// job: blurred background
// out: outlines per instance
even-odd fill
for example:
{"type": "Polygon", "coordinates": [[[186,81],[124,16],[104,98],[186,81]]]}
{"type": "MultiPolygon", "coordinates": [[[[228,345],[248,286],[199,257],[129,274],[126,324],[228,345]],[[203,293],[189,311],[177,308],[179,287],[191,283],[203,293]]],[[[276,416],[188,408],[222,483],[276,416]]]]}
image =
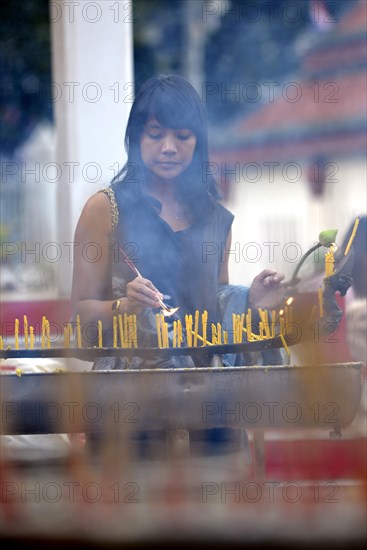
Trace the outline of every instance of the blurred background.
{"type": "Polygon", "coordinates": [[[264,268],[271,267],[289,275],[302,254],[316,241],[320,230],[336,227],[340,239],[356,216],[366,213],[366,43],[366,2],[362,0],[241,0],[210,2],[198,0],[147,0],[83,3],[42,0],[14,1],[2,7],[1,38],[1,237],[1,290],[5,299],[34,296],[64,298],[69,296],[73,232],[84,202],[95,191],[108,183],[126,158],[123,145],[124,129],[135,91],[147,77],[159,73],[177,73],[189,78],[207,106],[212,164],[208,168],[220,185],[224,202],[236,214],[231,262],[232,282],[247,284],[264,268]]]}

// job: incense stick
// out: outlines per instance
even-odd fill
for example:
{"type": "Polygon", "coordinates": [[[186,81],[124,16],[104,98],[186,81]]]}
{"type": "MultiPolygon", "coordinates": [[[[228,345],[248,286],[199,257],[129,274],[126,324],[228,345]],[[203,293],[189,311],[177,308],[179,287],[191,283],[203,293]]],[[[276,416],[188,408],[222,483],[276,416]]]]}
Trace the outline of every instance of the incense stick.
{"type": "MultiPolygon", "coordinates": [[[[124,250],[120,247],[119,248],[119,249],[123,255],[127,264],[135,273],[138,277],[142,277],[141,273],[140,272],[135,265],[130,259],[124,250]]],[[[167,312],[166,315],[169,316],[174,314],[179,308],[169,308],[159,297],[158,302],[162,309],[163,309],[167,312]]]]}

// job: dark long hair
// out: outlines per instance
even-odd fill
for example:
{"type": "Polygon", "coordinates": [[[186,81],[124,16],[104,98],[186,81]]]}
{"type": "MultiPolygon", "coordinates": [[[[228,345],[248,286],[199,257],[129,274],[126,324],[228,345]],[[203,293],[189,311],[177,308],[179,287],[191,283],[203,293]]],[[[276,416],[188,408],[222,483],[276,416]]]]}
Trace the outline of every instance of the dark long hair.
{"type": "Polygon", "coordinates": [[[212,202],[219,199],[219,195],[216,183],[208,168],[208,137],[206,113],[202,102],[198,94],[190,83],[182,77],[177,75],[161,75],[149,79],[142,85],[137,94],[131,109],[125,135],[125,148],[128,155],[127,162],[119,173],[112,179],[112,184],[116,190],[122,184],[129,187],[130,194],[137,197],[142,191],[146,177],[146,168],[142,160],[140,150],[140,140],[145,126],[148,121],[155,119],[164,127],[177,129],[182,128],[189,128],[196,135],[196,144],[191,164],[177,180],[177,189],[179,197],[192,215],[194,219],[203,215],[209,208],[212,202]]]}

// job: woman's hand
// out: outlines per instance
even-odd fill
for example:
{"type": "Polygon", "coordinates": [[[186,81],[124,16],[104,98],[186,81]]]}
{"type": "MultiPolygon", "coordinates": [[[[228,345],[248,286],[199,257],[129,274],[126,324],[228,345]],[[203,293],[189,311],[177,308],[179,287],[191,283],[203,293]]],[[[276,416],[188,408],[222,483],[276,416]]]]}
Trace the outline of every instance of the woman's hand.
{"type": "Polygon", "coordinates": [[[145,307],[160,308],[159,300],[163,300],[163,296],[153,284],[150,280],[138,276],[134,280],[127,284],[127,310],[131,313],[139,314],[145,307]]]}
{"type": "Polygon", "coordinates": [[[263,270],[260,274],[255,277],[249,290],[248,302],[248,306],[254,308],[260,307],[266,309],[273,309],[278,307],[283,303],[288,292],[287,286],[282,283],[284,279],[284,275],[283,275],[271,270],[263,270]]]}

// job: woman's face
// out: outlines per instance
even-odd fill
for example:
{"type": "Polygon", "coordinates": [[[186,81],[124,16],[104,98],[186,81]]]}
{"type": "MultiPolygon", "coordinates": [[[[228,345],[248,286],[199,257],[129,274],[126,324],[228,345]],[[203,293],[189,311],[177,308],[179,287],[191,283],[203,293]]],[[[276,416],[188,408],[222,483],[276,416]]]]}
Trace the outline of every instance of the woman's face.
{"type": "Polygon", "coordinates": [[[186,128],[176,129],[163,127],[155,120],[151,120],[145,126],[140,141],[140,148],[142,160],[149,171],[161,180],[170,180],[174,179],[183,173],[191,163],[196,144],[196,137],[192,130],[186,128]]]}

